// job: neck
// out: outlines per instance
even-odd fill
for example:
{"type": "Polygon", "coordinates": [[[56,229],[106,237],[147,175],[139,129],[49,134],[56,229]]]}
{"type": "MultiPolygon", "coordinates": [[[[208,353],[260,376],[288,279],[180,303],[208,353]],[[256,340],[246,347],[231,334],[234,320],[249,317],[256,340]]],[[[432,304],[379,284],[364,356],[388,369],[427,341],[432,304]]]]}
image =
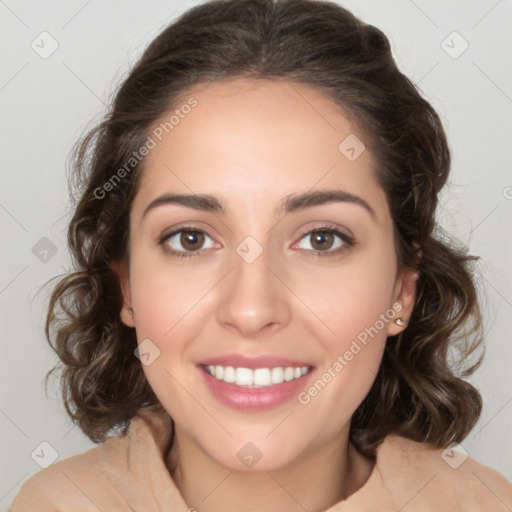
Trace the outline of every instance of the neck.
{"type": "Polygon", "coordinates": [[[347,498],[361,487],[369,479],[374,463],[360,455],[348,441],[348,432],[313,452],[305,454],[285,467],[271,471],[260,471],[240,472],[220,465],[177,428],[174,443],[167,460],[168,468],[187,505],[198,512],[212,512],[220,510],[224,512],[233,512],[243,510],[247,512],[258,512],[262,510],[278,510],[282,512],[320,512],[347,498]]]}

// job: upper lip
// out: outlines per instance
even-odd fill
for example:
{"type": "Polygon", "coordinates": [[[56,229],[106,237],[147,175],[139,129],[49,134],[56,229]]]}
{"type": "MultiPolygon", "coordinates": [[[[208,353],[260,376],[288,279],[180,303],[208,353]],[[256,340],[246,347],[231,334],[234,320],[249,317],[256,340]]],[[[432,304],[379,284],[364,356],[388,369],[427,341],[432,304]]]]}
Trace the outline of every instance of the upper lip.
{"type": "Polygon", "coordinates": [[[282,367],[312,367],[310,363],[302,361],[294,360],[273,355],[262,355],[255,357],[248,357],[245,355],[235,354],[213,357],[203,360],[198,364],[208,366],[224,366],[239,367],[251,369],[282,367]]]}

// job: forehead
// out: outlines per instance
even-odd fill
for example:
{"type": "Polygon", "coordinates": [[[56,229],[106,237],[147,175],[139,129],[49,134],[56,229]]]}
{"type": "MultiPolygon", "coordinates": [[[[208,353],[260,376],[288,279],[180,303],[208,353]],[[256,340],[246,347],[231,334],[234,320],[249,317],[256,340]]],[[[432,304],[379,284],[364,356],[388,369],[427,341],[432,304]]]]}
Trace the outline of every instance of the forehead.
{"type": "Polygon", "coordinates": [[[354,128],[339,106],[318,91],[306,85],[282,80],[262,80],[239,79],[230,81],[199,84],[182,95],[150,130],[154,145],[145,160],[141,186],[136,202],[139,208],[159,194],[166,192],[193,193],[205,193],[225,198],[227,205],[237,205],[277,203],[285,196],[317,188],[341,188],[358,195],[363,195],[377,209],[387,207],[383,191],[375,178],[372,155],[364,147],[354,128]]]}

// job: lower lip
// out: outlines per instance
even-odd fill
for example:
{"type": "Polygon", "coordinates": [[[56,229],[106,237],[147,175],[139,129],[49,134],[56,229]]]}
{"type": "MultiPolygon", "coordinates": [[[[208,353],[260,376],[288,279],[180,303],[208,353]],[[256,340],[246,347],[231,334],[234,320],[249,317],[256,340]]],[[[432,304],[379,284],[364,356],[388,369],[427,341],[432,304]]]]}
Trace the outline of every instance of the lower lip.
{"type": "Polygon", "coordinates": [[[266,387],[256,388],[248,388],[239,386],[216,379],[209,374],[199,365],[198,369],[203,376],[208,387],[214,396],[222,403],[235,409],[247,411],[257,411],[269,409],[276,407],[284,403],[297,396],[304,387],[306,380],[312,374],[313,370],[302,376],[291,381],[266,387]]]}

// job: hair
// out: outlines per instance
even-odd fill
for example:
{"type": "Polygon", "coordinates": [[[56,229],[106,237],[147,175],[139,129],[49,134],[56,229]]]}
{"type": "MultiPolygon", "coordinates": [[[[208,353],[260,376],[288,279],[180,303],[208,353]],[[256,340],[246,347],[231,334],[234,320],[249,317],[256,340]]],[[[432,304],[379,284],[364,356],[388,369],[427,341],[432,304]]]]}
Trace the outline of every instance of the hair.
{"type": "Polygon", "coordinates": [[[375,172],[388,200],[393,223],[398,267],[418,271],[416,302],[411,318],[400,335],[388,337],[381,365],[373,386],[351,419],[350,440],[361,453],[371,458],[386,435],[393,433],[440,448],[464,439],[476,423],[482,409],[481,394],[465,380],[480,364],[484,351],[476,362],[469,357],[483,344],[482,324],[475,279],[474,258],[439,229],[435,216],[440,191],[447,181],[451,158],[446,136],[437,113],[395,64],[387,37],[376,27],[366,24],[334,2],[319,0],[213,0],[193,7],[170,24],[151,42],[119,88],[101,122],[75,143],[69,187],[77,193],[75,210],[68,229],[68,242],[74,269],[57,283],[50,298],[45,335],[60,359],[62,396],[68,415],[94,443],[103,442],[112,428],[125,435],[130,421],[141,407],[160,403],[148,383],[139,360],[133,354],[137,346],[136,331],[120,321],[123,300],[118,278],[111,265],[127,256],[130,210],[144,166],[143,158],[113,184],[112,178],[144,144],[152,126],[175,106],[178,99],[199,84],[240,78],[278,80],[308,85],[328,97],[348,115],[376,161],[375,172]]]}

